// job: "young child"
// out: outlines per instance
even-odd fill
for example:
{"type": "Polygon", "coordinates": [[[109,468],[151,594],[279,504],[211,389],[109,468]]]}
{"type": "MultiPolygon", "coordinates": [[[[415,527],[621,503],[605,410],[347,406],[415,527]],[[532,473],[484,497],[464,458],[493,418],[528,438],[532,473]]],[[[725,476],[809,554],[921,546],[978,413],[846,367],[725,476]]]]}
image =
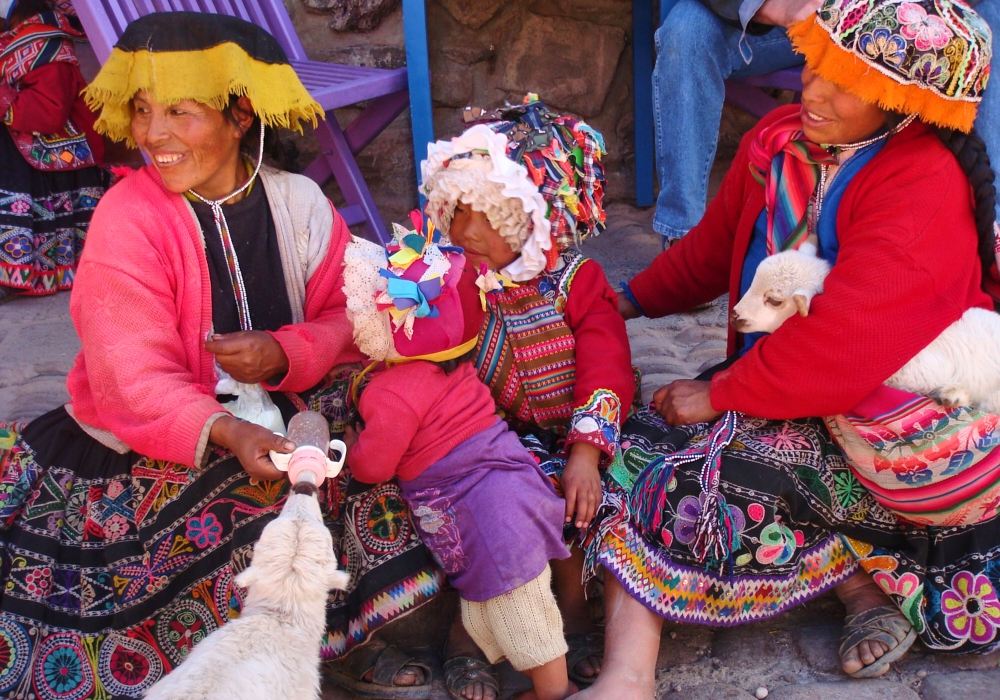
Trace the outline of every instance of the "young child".
{"type": "MultiPolygon", "coordinates": [[[[602,503],[601,471],[612,465],[618,452],[619,431],[634,399],[635,385],[626,327],[617,310],[617,300],[599,264],[582,256],[576,246],[604,229],[602,154],[605,150],[602,137],[582,121],[552,112],[530,94],[524,104],[497,112],[467,111],[467,121],[480,121],[455,138],[431,144],[422,172],[428,217],[453,244],[462,246],[476,269],[484,268],[488,317],[475,356],[476,368],[507,420],[565,495],[565,519],[571,536],[586,529],[602,503]]],[[[593,627],[581,580],[584,557],[579,546],[570,560],[552,563],[556,592],[567,630],[569,674],[577,684],[590,684],[599,672],[604,639],[593,627]]],[[[471,682],[456,682],[450,690],[471,700],[479,689],[471,682]]],[[[464,659],[460,664],[479,674],[485,671],[464,659]]],[[[450,646],[462,646],[453,634],[450,646]]]]}
{"type": "Polygon", "coordinates": [[[345,251],[344,289],[357,347],[375,363],[385,362],[361,391],[358,409],[364,428],[346,432],[347,462],[355,479],[374,484],[396,477],[422,537],[460,595],[462,619],[470,635],[493,663],[505,658],[531,678],[534,688],[521,697],[558,700],[576,691],[568,679],[562,621],[551,589],[549,561],[570,555],[562,539],[563,504],[533,458],[495,412],[493,398],[466,358],[476,343],[484,318],[473,271],[467,269],[461,249],[435,244],[431,225],[426,236],[397,229],[396,242],[387,251],[372,243],[354,238],[345,251]]]}
{"type": "Polygon", "coordinates": [[[0,128],[0,188],[4,195],[0,208],[0,300],[12,294],[45,295],[71,288],[92,212],[110,182],[108,174],[101,168],[104,144],[93,128],[95,117],[79,94],[85,85],[74,50],[73,40],[84,37],[62,12],[53,9],[46,0],[0,0],[0,117],[7,128],[0,128]]]}

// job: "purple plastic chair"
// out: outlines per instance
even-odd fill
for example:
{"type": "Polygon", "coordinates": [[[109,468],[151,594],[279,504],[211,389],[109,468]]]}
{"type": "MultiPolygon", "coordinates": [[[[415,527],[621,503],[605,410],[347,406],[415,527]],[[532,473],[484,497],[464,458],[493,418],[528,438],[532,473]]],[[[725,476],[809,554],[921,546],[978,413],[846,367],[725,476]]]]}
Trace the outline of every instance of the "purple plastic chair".
{"type": "Polygon", "coordinates": [[[276,38],[305,86],[326,112],[327,118],[315,130],[322,152],[304,173],[320,185],[333,174],[345,198],[346,205],[338,210],[348,225],[365,224],[367,236],[384,244],[390,239],[354,157],[396,118],[408,106],[409,98],[406,69],[380,69],[313,61],[308,59],[282,0],[72,0],[99,62],[106,61],[119,37],[130,22],[147,14],[163,11],[188,11],[225,14],[238,17],[264,28],[276,38]],[[339,125],[332,110],[357,104],[364,101],[370,101],[362,113],[343,130],[339,125]]]}

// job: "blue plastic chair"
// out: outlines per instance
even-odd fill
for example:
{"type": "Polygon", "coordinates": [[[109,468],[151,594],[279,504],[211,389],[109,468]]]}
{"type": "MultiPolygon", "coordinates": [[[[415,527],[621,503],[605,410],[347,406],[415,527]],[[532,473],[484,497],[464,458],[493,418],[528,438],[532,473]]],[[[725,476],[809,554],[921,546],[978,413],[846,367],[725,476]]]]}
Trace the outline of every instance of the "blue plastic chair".
{"type": "MultiPolygon", "coordinates": [[[[427,157],[427,145],[435,140],[434,133],[429,63],[425,0],[402,0],[407,71],[410,102],[412,135],[416,168],[417,186],[421,184],[420,163],[427,157]]],[[[420,199],[421,209],[425,201],[421,194],[420,199]]]]}

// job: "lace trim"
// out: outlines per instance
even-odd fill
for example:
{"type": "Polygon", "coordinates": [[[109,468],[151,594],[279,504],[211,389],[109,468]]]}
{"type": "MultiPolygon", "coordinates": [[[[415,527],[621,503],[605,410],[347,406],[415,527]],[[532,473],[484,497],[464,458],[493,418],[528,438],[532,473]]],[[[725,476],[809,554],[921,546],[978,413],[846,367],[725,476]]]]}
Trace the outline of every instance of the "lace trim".
{"type": "Polygon", "coordinates": [[[385,289],[385,279],[380,276],[379,271],[388,267],[385,251],[380,245],[352,235],[344,254],[343,288],[347,301],[347,313],[353,327],[354,340],[360,351],[372,360],[378,362],[396,356],[388,315],[379,311],[376,304],[377,294],[385,289]]]}
{"type": "Polygon", "coordinates": [[[428,157],[421,165],[423,191],[428,200],[427,212],[437,227],[447,236],[456,201],[463,201],[486,212],[492,225],[509,241],[518,240],[521,256],[503,271],[515,281],[531,280],[544,270],[546,265],[545,251],[552,247],[551,224],[547,217],[548,205],[524,166],[515,162],[506,156],[507,138],[480,123],[450,141],[438,141],[428,146],[428,157]],[[486,189],[482,186],[483,179],[500,186],[486,189]],[[482,199],[483,203],[468,201],[466,197],[482,199]],[[468,158],[452,158],[469,153],[475,154],[468,158]],[[520,222],[522,217],[529,219],[529,226],[520,222]]]}

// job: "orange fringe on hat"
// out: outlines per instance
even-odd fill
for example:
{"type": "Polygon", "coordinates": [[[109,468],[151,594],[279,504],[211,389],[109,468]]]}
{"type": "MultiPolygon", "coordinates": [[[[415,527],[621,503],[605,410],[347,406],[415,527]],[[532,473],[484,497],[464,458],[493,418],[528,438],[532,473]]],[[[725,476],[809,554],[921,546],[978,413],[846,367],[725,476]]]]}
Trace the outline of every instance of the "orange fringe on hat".
{"type": "Polygon", "coordinates": [[[936,92],[917,83],[904,84],[882,72],[839,45],[819,23],[818,18],[814,17],[794,24],[787,30],[795,51],[804,55],[808,66],[818,76],[859,97],[867,103],[876,104],[884,110],[918,115],[921,120],[941,127],[954,129],[967,133],[971,131],[978,107],[978,101],[948,100],[936,92]]]}

